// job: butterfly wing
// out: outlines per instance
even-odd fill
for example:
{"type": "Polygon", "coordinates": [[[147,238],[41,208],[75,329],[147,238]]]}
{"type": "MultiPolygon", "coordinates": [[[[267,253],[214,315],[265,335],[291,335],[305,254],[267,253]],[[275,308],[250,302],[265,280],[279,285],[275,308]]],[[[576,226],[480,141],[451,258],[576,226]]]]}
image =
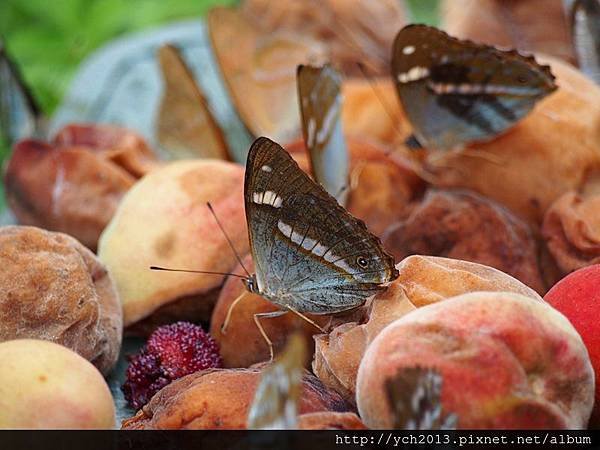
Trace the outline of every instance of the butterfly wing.
{"type": "Polygon", "coordinates": [[[308,313],[323,314],[347,310],[360,305],[386,283],[397,277],[393,258],[384,251],[378,238],[369,233],[364,223],[351,216],[320,186],[309,178],[283,148],[267,138],[258,138],[250,149],[247,162],[245,184],[245,203],[251,249],[256,268],[256,275],[259,292],[274,303],[308,313]]]}
{"type": "Polygon", "coordinates": [[[344,204],[347,194],[349,158],[343,133],[341,119],[342,100],[341,95],[341,76],[334,68],[329,65],[318,67],[299,65],[297,72],[298,93],[304,137],[314,179],[323,186],[328,193],[335,197],[339,203],[344,204]]]}
{"type": "Polygon", "coordinates": [[[296,68],[298,64],[324,60],[327,52],[325,47],[313,38],[302,35],[279,32],[265,33],[238,9],[223,7],[218,7],[211,10],[207,17],[208,30],[215,56],[218,63],[233,104],[241,120],[252,136],[268,136],[279,141],[288,142],[299,137],[301,133],[295,81],[296,68]]]}
{"type": "Polygon", "coordinates": [[[537,64],[533,58],[523,56],[514,51],[501,51],[492,47],[456,39],[437,29],[423,25],[409,25],[399,32],[393,46],[392,70],[398,94],[418,140],[424,147],[445,150],[462,147],[470,142],[489,140],[508,129],[524,116],[535,106],[536,102],[556,89],[549,67],[537,64]]]}
{"type": "Polygon", "coordinates": [[[162,148],[175,158],[188,158],[197,157],[230,160],[229,151],[222,132],[211,112],[205,98],[196,82],[193,74],[186,64],[178,49],[170,45],[164,45],[159,49],[158,58],[164,84],[164,90],[159,109],[156,126],[157,137],[162,148]]]}
{"type": "Polygon", "coordinates": [[[600,2],[597,0],[576,0],[572,3],[570,12],[571,22],[571,28],[573,36],[573,42],[580,68],[587,75],[600,85],[600,2]]]}
{"type": "Polygon", "coordinates": [[[41,111],[30,90],[23,80],[18,68],[10,58],[0,38],[0,136],[7,140],[8,146],[22,139],[45,134],[41,111]]]}

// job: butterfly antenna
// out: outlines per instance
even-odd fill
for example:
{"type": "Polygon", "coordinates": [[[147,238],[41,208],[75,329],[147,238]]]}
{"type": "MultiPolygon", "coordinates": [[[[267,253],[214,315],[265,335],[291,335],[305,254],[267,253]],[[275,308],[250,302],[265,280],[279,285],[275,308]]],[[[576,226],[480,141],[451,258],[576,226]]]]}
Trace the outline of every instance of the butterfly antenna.
{"type": "Polygon", "coordinates": [[[222,232],[234,254],[237,260],[244,271],[247,275],[248,278],[252,278],[249,272],[245,266],[240,256],[236,250],[232,242],[221,223],[218,218],[210,202],[207,202],[207,206],[209,209],[215,220],[222,232]]]}
{"type": "Polygon", "coordinates": [[[225,272],[205,271],[196,270],[180,269],[167,268],[163,267],[155,266],[150,266],[150,270],[156,271],[179,272],[188,273],[207,274],[220,275],[237,277],[246,280],[249,278],[238,274],[225,272]]]}

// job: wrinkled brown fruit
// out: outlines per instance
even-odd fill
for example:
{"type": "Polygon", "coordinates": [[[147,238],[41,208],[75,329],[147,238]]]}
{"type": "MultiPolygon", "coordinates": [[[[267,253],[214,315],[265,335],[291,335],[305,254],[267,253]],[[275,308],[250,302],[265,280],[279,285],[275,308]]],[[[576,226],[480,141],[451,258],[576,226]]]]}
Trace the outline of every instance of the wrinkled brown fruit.
{"type": "Polygon", "coordinates": [[[449,191],[429,190],[421,202],[417,204],[406,219],[389,227],[382,239],[385,247],[399,261],[412,254],[439,256],[474,262],[493,267],[516,278],[541,294],[546,291],[538,264],[537,245],[530,227],[499,204],[470,191],[449,191]]]}
{"type": "Polygon", "coordinates": [[[600,191],[597,187],[593,190],[583,190],[583,192],[569,192],[560,197],[549,209],[545,215],[542,232],[549,250],[563,275],[584,267],[600,263],[600,191]]]}
{"type": "Polygon", "coordinates": [[[459,37],[507,48],[514,48],[531,53],[544,53],[571,62],[575,61],[569,30],[568,21],[564,12],[562,0],[514,0],[510,1],[502,0],[444,0],[441,6],[442,16],[442,27],[451,34],[459,37]]]}
{"type": "Polygon", "coordinates": [[[70,236],[46,231],[33,227],[9,226],[0,228],[0,316],[0,341],[26,338],[47,340],[68,347],[95,365],[103,374],[107,374],[116,363],[120,348],[122,333],[122,311],[115,287],[106,269],[90,251],[70,236]]]}
{"type": "Polygon", "coordinates": [[[4,179],[8,203],[20,224],[32,225],[55,231],[61,231],[73,236],[92,250],[96,249],[99,236],[112,217],[122,197],[135,181],[157,165],[155,158],[141,137],[134,133],[118,127],[97,125],[71,125],[61,129],[51,143],[34,140],[24,140],[15,145],[4,179]]]}
{"type": "MultiPolygon", "coordinates": [[[[122,429],[156,429],[246,429],[247,416],[261,375],[261,365],[246,369],[217,369],[198,372],[175,381],[161,390],[133,417],[123,422],[122,429]]],[[[311,413],[330,411],[335,412],[348,412],[352,409],[338,394],[326,388],[314,375],[306,372],[298,406],[300,415],[311,413]]]]}
{"type": "Polygon", "coordinates": [[[441,187],[461,187],[476,191],[503,204],[536,228],[541,225],[545,212],[555,200],[567,191],[580,189],[590,173],[600,168],[600,88],[573,67],[563,62],[547,58],[538,58],[542,64],[550,64],[559,86],[558,90],[540,102],[529,115],[504,134],[487,143],[473,144],[465,149],[443,153],[430,153],[425,166],[435,184],[441,187]]]}
{"type": "Polygon", "coordinates": [[[313,371],[324,383],[339,392],[349,401],[353,402],[355,397],[356,376],[360,362],[369,344],[389,324],[420,307],[442,301],[453,296],[476,291],[488,291],[511,292],[527,296],[541,302],[541,297],[531,289],[512,277],[498,270],[476,263],[438,257],[414,255],[409,257],[398,263],[399,277],[383,292],[375,296],[364,309],[365,319],[345,323],[333,329],[329,335],[319,335],[315,337],[315,358],[313,362],[313,371]]]}

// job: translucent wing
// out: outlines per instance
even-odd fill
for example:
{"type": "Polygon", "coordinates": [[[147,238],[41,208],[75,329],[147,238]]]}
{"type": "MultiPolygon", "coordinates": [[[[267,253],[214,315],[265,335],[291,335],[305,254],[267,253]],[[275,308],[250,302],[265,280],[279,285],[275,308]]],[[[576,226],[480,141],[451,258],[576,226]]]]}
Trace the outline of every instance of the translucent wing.
{"type": "Polygon", "coordinates": [[[395,376],[387,380],[385,384],[388,399],[394,418],[394,428],[408,430],[443,429],[453,429],[456,425],[456,416],[452,414],[448,415],[443,415],[441,399],[442,377],[435,369],[415,367],[400,370],[395,376]]]}
{"type": "Polygon", "coordinates": [[[300,334],[292,334],[282,354],[269,366],[263,370],[261,379],[256,390],[255,396],[248,415],[248,429],[294,429],[298,427],[298,403],[300,395],[304,366],[307,360],[307,351],[304,339],[300,334]]]}
{"type": "Polygon", "coordinates": [[[297,71],[298,92],[305,144],[309,153],[309,158],[314,179],[322,185],[328,193],[335,197],[339,203],[344,204],[347,194],[349,158],[343,133],[341,119],[342,98],[341,93],[341,76],[330,64],[320,67],[300,65],[297,71]]]}
{"type": "Polygon", "coordinates": [[[226,160],[230,159],[229,152],[222,131],[211,113],[205,98],[194,78],[193,74],[186,64],[178,49],[170,45],[164,45],[159,49],[158,58],[164,84],[163,94],[160,105],[156,125],[156,133],[161,147],[173,157],[178,159],[199,157],[221,159],[226,160]]]}
{"type": "Polygon", "coordinates": [[[234,105],[243,123],[253,136],[267,136],[278,141],[288,142],[299,137],[301,133],[295,80],[296,68],[298,64],[323,61],[327,52],[325,47],[314,39],[300,34],[276,32],[265,34],[239,10],[222,7],[212,9],[207,17],[208,28],[214,52],[234,105]]]}
{"type": "Polygon", "coordinates": [[[571,29],[573,37],[573,42],[579,65],[582,71],[600,85],[600,1],[596,0],[576,0],[572,3],[570,12],[571,24],[571,29]]]}
{"type": "Polygon", "coordinates": [[[0,139],[5,139],[10,146],[21,139],[43,134],[42,114],[31,92],[23,80],[17,67],[10,58],[0,38],[0,139]]]}

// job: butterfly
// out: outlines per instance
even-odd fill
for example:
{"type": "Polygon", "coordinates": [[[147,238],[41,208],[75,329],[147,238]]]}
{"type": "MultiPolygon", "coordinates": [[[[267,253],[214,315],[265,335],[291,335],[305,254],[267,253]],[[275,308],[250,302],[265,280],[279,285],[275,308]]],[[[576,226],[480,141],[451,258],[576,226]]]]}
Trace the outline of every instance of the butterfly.
{"type": "Polygon", "coordinates": [[[340,204],[344,204],[347,192],[349,165],[349,156],[343,132],[341,120],[342,105],[341,90],[342,77],[331,65],[327,64],[319,67],[306,65],[298,66],[297,75],[298,94],[305,145],[308,151],[313,178],[323,186],[340,204]]]}
{"type": "Polygon", "coordinates": [[[280,141],[288,142],[300,136],[300,124],[295,81],[296,67],[300,63],[325,61],[327,52],[324,45],[311,37],[279,32],[263,33],[241,10],[224,7],[218,7],[211,10],[207,17],[208,30],[214,54],[234,106],[241,120],[251,135],[255,137],[265,135],[280,141]]]}
{"type": "Polygon", "coordinates": [[[19,68],[9,55],[2,39],[0,39],[0,137],[6,140],[9,146],[22,139],[35,136],[45,136],[47,126],[40,108],[30,89],[24,81],[19,68]]]}
{"type": "Polygon", "coordinates": [[[600,85],[600,1],[596,0],[573,0],[575,1],[565,2],[569,13],[573,38],[573,44],[581,70],[600,85]]]}
{"type": "Polygon", "coordinates": [[[284,350],[272,364],[263,369],[261,379],[256,389],[255,395],[248,414],[247,429],[293,429],[298,428],[298,405],[302,388],[302,381],[308,356],[307,344],[301,334],[295,333],[290,336],[284,350]]]}
{"type": "Polygon", "coordinates": [[[202,92],[179,50],[175,47],[167,44],[158,49],[158,60],[164,84],[164,88],[156,120],[156,129],[157,139],[163,149],[175,158],[190,158],[197,157],[222,159],[227,160],[231,159],[223,133],[212,113],[202,92]]]}
{"type": "Polygon", "coordinates": [[[281,146],[267,138],[261,137],[252,144],[247,159],[244,190],[246,215],[249,233],[250,246],[256,270],[246,281],[247,290],[262,296],[282,309],[278,311],[256,314],[254,320],[273,353],[272,346],[259,321],[260,317],[277,317],[290,311],[315,324],[303,314],[323,315],[347,311],[363,305],[367,298],[384,289],[385,285],[398,277],[393,257],[384,250],[379,239],[368,231],[364,223],[350,215],[336,200],[299,168],[297,164],[281,146]]]}
{"type": "Polygon", "coordinates": [[[549,67],[538,64],[533,57],[524,56],[514,51],[502,51],[490,46],[477,44],[471,41],[455,39],[444,32],[433,27],[422,25],[409,25],[400,30],[395,39],[392,52],[392,73],[400,100],[414,131],[415,136],[420,145],[429,149],[448,150],[459,148],[476,141],[487,141],[506,131],[532,110],[536,103],[557,88],[549,67]]]}
{"type": "Polygon", "coordinates": [[[444,414],[442,407],[441,392],[443,379],[440,373],[433,368],[407,367],[398,371],[395,375],[387,379],[385,383],[385,388],[390,409],[394,418],[394,428],[408,430],[423,430],[430,429],[447,430],[456,428],[457,416],[453,414],[444,414]]]}

